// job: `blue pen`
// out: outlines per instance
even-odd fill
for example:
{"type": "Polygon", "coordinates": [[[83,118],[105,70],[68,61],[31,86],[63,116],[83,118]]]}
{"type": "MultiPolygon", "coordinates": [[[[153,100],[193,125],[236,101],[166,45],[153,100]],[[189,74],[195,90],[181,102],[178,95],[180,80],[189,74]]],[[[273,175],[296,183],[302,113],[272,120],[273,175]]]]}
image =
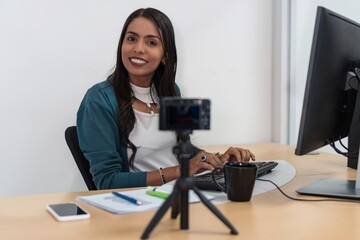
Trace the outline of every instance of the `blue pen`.
{"type": "Polygon", "coordinates": [[[142,202],[141,201],[131,197],[121,194],[117,192],[112,192],[113,195],[122,199],[129,201],[131,203],[138,205],[142,205],[142,202]]]}

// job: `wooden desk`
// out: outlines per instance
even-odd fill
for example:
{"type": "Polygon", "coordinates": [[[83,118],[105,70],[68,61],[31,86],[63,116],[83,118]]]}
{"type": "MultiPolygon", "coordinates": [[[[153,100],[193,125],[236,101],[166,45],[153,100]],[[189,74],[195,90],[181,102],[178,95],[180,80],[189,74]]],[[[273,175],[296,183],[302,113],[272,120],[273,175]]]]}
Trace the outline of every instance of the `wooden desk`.
{"type": "MultiPolygon", "coordinates": [[[[282,239],[327,239],[360,239],[360,205],[356,203],[326,202],[302,202],[290,200],[281,195],[278,190],[274,190],[253,197],[250,203],[237,203],[233,202],[219,205],[217,207],[239,231],[239,235],[230,235],[228,228],[201,203],[190,204],[189,230],[179,230],[179,217],[175,220],[170,219],[170,211],[166,214],[151,234],[149,239],[217,239],[242,239],[246,240],[267,239],[277,240],[282,239]]],[[[43,240],[58,239],[102,239],[138,239],[156,211],[152,211],[123,215],[112,214],[81,202],[79,204],[91,213],[91,219],[87,220],[70,222],[57,222],[45,209],[45,204],[73,201],[76,196],[105,192],[99,191],[97,192],[84,192],[8,197],[0,197],[0,239],[30,239],[43,240]]],[[[294,148],[285,145],[275,144],[240,145],[250,149],[255,153],[258,160],[281,159],[286,160],[295,166],[297,170],[297,177],[281,189],[293,196],[297,196],[296,189],[314,180],[324,177],[355,179],[356,170],[346,168],[346,159],[338,155],[326,154],[303,156],[294,156],[294,148]]],[[[206,147],[211,152],[224,151],[226,146],[206,147]]]]}

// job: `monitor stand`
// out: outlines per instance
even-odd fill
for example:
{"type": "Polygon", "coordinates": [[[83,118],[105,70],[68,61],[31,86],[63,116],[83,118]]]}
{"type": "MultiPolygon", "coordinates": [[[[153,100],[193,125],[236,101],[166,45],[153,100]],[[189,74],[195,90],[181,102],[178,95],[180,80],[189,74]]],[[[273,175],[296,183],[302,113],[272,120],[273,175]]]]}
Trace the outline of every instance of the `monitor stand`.
{"type": "Polygon", "coordinates": [[[357,90],[357,97],[355,103],[354,110],[350,126],[348,138],[348,164],[347,166],[354,169],[357,169],[358,165],[359,152],[360,136],[360,83],[359,85],[360,79],[360,69],[356,67],[354,71],[357,77],[357,85],[352,88],[357,90]]]}
{"type": "Polygon", "coordinates": [[[352,86],[352,88],[357,90],[357,96],[355,104],[353,116],[349,132],[348,155],[348,167],[352,168],[357,169],[357,174],[356,181],[352,180],[321,179],[314,182],[297,190],[296,192],[301,194],[331,197],[341,198],[352,199],[360,200],[360,156],[359,152],[355,152],[359,149],[360,135],[360,92],[360,68],[355,68],[354,72],[357,78],[355,86],[352,86]]]}
{"type": "Polygon", "coordinates": [[[352,180],[348,180],[326,179],[321,179],[316,181],[295,191],[298,193],[308,195],[322,196],[339,198],[352,199],[360,200],[360,157],[359,157],[357,174],[356,181],[352,180]]]}

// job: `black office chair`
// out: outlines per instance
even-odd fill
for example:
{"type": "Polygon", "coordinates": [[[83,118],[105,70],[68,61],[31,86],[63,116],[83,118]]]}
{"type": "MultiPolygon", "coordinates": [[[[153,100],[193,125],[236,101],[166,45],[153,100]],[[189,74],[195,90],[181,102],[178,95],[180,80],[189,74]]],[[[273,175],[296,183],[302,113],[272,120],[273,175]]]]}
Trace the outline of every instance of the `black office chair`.
{"type": "Polygon", "coordinates": [[[76,127],[77,126],[69,126],[65,131],[65,139],[74,159],[81,174],[89,190],[97,190],[97,189],[92,179],[92,176],[89,170],[90,169],[90,165],[88,161],[85,157],[79,145],[77,132],[76,127]]]}

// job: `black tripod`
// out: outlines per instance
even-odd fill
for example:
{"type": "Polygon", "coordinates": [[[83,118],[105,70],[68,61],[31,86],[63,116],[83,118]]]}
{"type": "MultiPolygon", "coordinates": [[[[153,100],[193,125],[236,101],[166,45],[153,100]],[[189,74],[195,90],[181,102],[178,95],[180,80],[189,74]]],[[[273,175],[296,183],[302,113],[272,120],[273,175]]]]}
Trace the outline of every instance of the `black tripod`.
{"type": "Polygon", "coordinates": [[[174,154],[176,154],[180,164],[181,172],[180,178],[176,182],[172,192],[163,204],[159,209],[146,228],[141,237],[141,239],[147,239],[149,235],[154,228],[158,223],[171,205],[172,207],[171,218],[175,219],[180,212],[181,216],[180,221],[180,229],[187,229],[189,228],[188,224],[189,208],[188,194],[189,190],[193,190],[199,198],[206,206],[211,211],[231,230],[231,234],[237,235],[238,233],[236,229],[232,225],[215,207],[200,191],[194,184],[192,179],[188,173],[189,166],[188,162],[191,156],[192,148],[189,135],[191,131],[177,131],[178,144],[173,149],[174,154]]]}

